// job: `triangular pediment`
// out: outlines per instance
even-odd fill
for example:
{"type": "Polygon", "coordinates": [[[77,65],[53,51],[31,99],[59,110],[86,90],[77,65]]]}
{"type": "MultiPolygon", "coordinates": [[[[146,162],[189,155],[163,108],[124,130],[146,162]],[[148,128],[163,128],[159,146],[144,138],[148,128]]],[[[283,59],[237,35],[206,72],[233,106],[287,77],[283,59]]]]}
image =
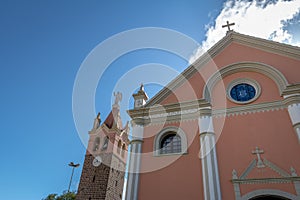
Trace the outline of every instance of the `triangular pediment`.
{"type": "Polygon", "coordinates": [[[240,177],[236,177],[239,179],[252,179],[271,178],[279,178],[288,177],[291,175],[279,167],[275,164],[271,162],[266,159],[263,159],[263,166],[259,167],[258,166],[256,159],[254,159],[249,165],[243,173],[242,173],[240,177]]]}
{"type": "Polygon", "coordinates": [[[262,51],[268,52],[293,59],[300,60],[300,48],[298,47],[276,42],[268,40],[246,35],[231,31],[205,53],[202,55],[179,75],[147,102],[144,107],[150,107],[156,104],[159,104],[171,94],[173,90],[181,86],[182,84],[196,73],[197,73],[200,68],[207,64],[210,60],[215,58],[219,54],[227,48],[230,44],[235,43],[245,46],[261,50],[262,51]]]}
{"type": "Polygon", "coordinates": [[[244,171],[241,175],[238,175],[237,171],[233,168],[232,175],[232,182],[235,183],[269,183],[290,182],[297,179],[298,180],[299,178],[295,171],[296,170],[292,167],[290,168],[291,172],[289,173],[272,162],[264,158],[261,163],[258,164],[259,161],[255,159],[251,161],[247,168],[244,171]]]}

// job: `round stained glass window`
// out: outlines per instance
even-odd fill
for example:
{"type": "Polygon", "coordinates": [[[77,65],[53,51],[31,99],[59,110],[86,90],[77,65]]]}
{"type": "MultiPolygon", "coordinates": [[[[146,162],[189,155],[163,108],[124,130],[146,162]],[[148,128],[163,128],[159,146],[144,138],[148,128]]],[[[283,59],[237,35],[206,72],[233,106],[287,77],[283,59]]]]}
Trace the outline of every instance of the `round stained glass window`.
{"type": "Polygon", "coordinates": [[[232,88],[230,92],[230,96],[235,100],[241,102],[245,102],[250,100],[254,98],[256,94],[256,90],[255,89],[252,85],[246,83],[242,83],[237,85],[236,85],[232,88]]]}
{"type": "Polygon", "coordinates": [[[258,83],[254,80],[246,79],[238,79],[229,84],[229,85],[227,89],[227,94],[229,99],[234,102],[240,104],[244,104],[249,103],[257,99],[260,94],[260,87],[258,83]]]}

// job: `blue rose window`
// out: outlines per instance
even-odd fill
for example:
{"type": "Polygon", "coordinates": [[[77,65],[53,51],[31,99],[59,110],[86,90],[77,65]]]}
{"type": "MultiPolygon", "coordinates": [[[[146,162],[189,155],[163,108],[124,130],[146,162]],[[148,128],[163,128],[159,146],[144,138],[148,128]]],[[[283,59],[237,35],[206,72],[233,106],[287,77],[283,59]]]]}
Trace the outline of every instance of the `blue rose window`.
{"type": "Polygon", "coordinates": [[[244,83],[240,84],[238,84],[233,87],[230,92],[230,97],[236,101],[241,102],[246,102],[254,98],[256,94],[256,90],[255,89],[252,85],[244,83]]]}

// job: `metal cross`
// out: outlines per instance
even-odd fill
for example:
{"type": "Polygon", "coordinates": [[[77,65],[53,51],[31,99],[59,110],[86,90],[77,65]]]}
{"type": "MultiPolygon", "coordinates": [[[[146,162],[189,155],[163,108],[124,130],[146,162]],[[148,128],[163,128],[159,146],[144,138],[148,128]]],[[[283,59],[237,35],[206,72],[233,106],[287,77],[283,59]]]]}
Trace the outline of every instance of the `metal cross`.
{"type": "Polygon", "coordinates": [[[234,23],[229,23],[229,21],[225,22],[228,23],[226,25],[222,25],[222,28],[228,27],[228,31],[231,31],[230,26],[232,26],[236,24],[234,23]]]}
{"type": "Polygon", "coordinates": [[[257,146],[253,152],[252,150],[252,154],[256,154],[257,156],[257,168],[261,168],[265,167],[265,166],[262,160],[261,159],[260,154],[262,154],[265,152],[262,150],[260,150],[257,146]]]}

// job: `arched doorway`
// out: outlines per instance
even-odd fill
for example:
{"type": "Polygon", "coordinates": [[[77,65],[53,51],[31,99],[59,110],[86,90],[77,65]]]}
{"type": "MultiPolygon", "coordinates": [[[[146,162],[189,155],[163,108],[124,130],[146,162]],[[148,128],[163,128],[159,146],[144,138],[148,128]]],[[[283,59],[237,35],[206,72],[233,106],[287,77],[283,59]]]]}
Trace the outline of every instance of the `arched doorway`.
{"type": "Polygon", "coordinates": [[[254,197],[248,200],[290,200],[290,199],[283,197],[272,195],[264,195],[262,196],[254,197]]]}

